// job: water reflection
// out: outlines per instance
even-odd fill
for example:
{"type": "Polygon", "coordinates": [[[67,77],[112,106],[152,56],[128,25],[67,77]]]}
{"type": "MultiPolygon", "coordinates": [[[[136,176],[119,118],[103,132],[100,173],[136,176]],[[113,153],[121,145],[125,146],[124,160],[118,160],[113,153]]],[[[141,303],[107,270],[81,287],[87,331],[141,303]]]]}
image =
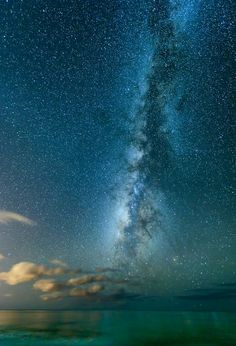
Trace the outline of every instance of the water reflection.
{"type": "Polygon", "coordinates": [[[13,331],[21,331],[44,336],[47,334],[47,337],[60,337],[73,338],[78,336],[83,337],[92,337],[99,336],[101,332],[101,328],[100,324],[101,320],[101,313],[97,312],[73,312],[65,311],[67,312],[37,311],[2,311],[0,314],[0,332],[13,331]]]}
{"type": "Polygon", "coordinates": [[[55,312],[45,311],[2,311],[0,314],[0,342],[1,346],[23,345],[25,346],[30,345],[99,345],[135,346],[142,345],[181,345],[236,345],[236,314],[230,313],[169,312],[119,311],[102,312],[96,311],[75,312],[65,311],[55,312]]]}

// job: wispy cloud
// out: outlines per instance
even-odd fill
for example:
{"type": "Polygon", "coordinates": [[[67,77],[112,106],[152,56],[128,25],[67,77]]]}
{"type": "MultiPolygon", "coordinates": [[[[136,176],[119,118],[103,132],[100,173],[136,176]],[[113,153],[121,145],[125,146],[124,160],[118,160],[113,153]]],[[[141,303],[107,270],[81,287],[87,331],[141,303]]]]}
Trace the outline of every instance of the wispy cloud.
{"type": "Polygon", "coordinates": [[[28,218],[24,216],[23,215],[8,211],[0,210],[0,223],[3,224],[7,224],[10,222],[17,222],[28,225],[32,226],[36,224],[35,222],[28,218]]]}
{"type": "Polygon", "coordinates": [[[72,278],[68,280],[68,285],[71,286],[75,286],[82,285],[95,282],[103,281],[107,281],[109,279],[104,275],[100,275],[88,274],[76,278],[72,278]]]}
{"type": "Polygon", "coordinates": [[[101,273],[110,272],[110,273],[114,272],[118,272],[121,270],[114,268],[108,268],[110,267],[103,268],[99,267],[95,269],[97,271],[95,272],[101,273]]]}
{"type": "Polygon", "coordinates": [[[52,264],[58,266],[67,268],[69,266],[63,261],[58,259],[54,259],[49,262],[52,264]]]}
{"type": "Polygon", "coordinates": [[[41,299],[46,302],[52,300],[60,300],[66,297],[64,293],[59,291],[55,291],[55,292],[49,294],[45,294],[41,295],[41,299]]]}
{"type": "Polygon", "coordinates": [[[103,285],[99,284],[94,284],[88,287],[83,289],[79,288],[75,288],[73,289],[69,292],[69,296],[74,297],[87,297],[93,295],[95,295],[100,292],[104,290],[105,287],[103,285]]]}
{"type": "Polygon", "coordinates": [[[197,300],[206,301],[224,299],[222,300],[236,298],[236,282],[231,282],[233,283],[226,283],[218,285],[213,287],[207,288],[192,289],[187,291],[187,294],[179,296],[177,296],[177,298],[185,300],[197,300]]]}

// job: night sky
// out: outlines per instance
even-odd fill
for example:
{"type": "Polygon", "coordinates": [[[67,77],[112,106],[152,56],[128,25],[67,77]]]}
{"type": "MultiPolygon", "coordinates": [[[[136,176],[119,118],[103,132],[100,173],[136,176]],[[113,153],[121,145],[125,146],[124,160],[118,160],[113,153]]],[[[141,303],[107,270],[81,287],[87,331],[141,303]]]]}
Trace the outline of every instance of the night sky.
{"type": "Polygon", "coordinates": [[[181,301],[213,300],[218,298],[232,300],[236,295],[236,252],[235,137],[236,47],[235,5],[233,0],[110,0],[5,0],[0,3],[0,160],[0,308],[29,307],[80,307],[89,304],[133,304],[151,297],[175,297],[181,301]]]}

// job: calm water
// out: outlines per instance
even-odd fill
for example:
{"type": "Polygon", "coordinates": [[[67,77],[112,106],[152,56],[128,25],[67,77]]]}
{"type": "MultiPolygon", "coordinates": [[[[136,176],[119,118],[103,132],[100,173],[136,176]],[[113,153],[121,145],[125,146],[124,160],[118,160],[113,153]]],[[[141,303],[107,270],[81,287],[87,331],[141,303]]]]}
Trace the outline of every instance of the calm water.
{"type": "Polygon", "coordinates": [[[70,346],[77,345],[110,345],[129,346],[148,345],[152,346],[157,345],[174,345],[178,346],[187,345],[220,345],[224,346],[231,345],[236,345],[236,314],[230,313],[170,312],[116,311],[102,312],[98,311],[80,312],[67,312],[23,311],[0,311],[0,346],[30,345],[34,346],[49,345],[66,345],[70,346]]]}

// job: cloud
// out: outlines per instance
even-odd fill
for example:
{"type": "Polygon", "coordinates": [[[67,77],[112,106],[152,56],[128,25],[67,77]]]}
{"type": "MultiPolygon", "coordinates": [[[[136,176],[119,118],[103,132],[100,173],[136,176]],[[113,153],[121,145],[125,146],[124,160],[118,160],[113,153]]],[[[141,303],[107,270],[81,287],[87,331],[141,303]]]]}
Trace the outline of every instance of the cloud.
{"type": "Polygon", "coordinates": [[[96,284],[89,286],[87,289],[88,294],[95,294],[102,291],[103,289],[104,291],[104,286],[100,284],[96,284]]]}
{"type": "Polygon", "coordinates": [[[230,282],[228,283],[223,283],[219,285],[222,287],[226,287],[224,288],[231,287],[236,287],[236,282],[230,282]]]}
{"type": "Polygon", "coordinates": [[[101,273],[109,272],[113,273],[112,272],[116,273],[114,272],[118,272],[121,270],[114,268],[108,268],[110,267],[104,268],[99,267],[95,269],[97,273],[98,272],[101,273]]]}
{"type": "MultiPolygon", "coordinates": [[[[10,285],[15,285],[26,282],[39,279],[44,276],[56,276],[70,274],[70,275],[75,274],[80,272],[80,269],[73,270],[69,268],[66,268],[61,266],[53,268],[49,268],[43,265],[30,262],[20,262],[13,265],[11,269],[7,272],[0,272],[0,281],[4,281],[6,283],[10,285]]],[[[73,286],[84,285],[100,281],[104,281],[109,280],[105,275],[101,274],[86,274],[75,278],[71,278],[63,283],[69,287],[73,286]]],[[[41,280],[40,283],[45,283],[53,282],[53,278],[49,280],[41,280]]],[[[57,259],[56,262],[54,260],[53,262],[59,264],[57,259]]]]}
{"type": "Polygon", "coordinates": [[[62,260],[56,259],[54,259],[50,261],[51,264],[66,268],[67,267],[69,266],[64,262],[62,260]]]}
{"type": "Polygon", "coordinates": [[[131,300],[140,298],[144,298],[140,295],[135,293],[131,293],[127,292],[124,288],[119,288],[109,294],[103,297],[102,298],[103,301],[118,301],[131,300]]]}
{"type": "Polygon", "coordinates": [[[69,298],[88,299],[88,300],[95,299],[99,303],[109,303],[126,302],[139,299],[145,299],[145,297],[138,294],[126,292],[126,289],[119,289],[112,292],[106,290],[106,286],[99,284],[93,284],[86,288],[82,288],[78,287],[73,289],[69,291],[58,291],[42,295],[41,296],[42,301],[60,300],[65,298],[69,298]]]}
{"type": "Polygon", "coordinates": [[[66,274],[68,272],[64,269],[59,267],[57,268],[48,268],[44,266],[29,262],[21,262],[12,266],[12,268],[7,272],[1,272],[0,275],[0,281],[3,281],[10,285],[16,285],[20,283],[31,281],[39,278],[45,275],[47,276],[62,275],[66,274]]]}
{"type": "Polygon", "coordinates": [[[113,280],[104,275],[99,274],[87,274],[76,278],[70,278],[64,281],[60,281],[53,279],[42,279],[35,282],[33,286],[34,289],[39,290],[46,294],[41,295],[41,299],[45,301],[54,300],[65,298],[75,297],[80,298],[98,298],[103,300],[105,297],[106,301],[110,296],[113,300],[113,293],[114,295],[114,300],[120,299],[115,293],[117,293],[116,284],[116,280],[113,280]],[[99,295],[103,290],[105,295],[106,296],[99,295]],[[101,284],[101,282],[107,282],[108,285],[101,284]],[[114,289],[114,284],[115,286],[115,292],[114,289]]]}
{"type": "Polygon", "coordinates": [[[90,294],[94,294],[99,292],[103,289],[101,284],[97,284],[97,282],[106,280],[106,277],[101,275],[84,275],[78,278],[74,278],[67,280],[61,281],[57,281],[54,279],[44,279],[36,281],[33,286],[36,289],[41,291],[45,293],[58,292],[59,292],[66,289],[66,288],[71,289],[71,286],[77,286],[77,289],[76,287],[71,290],[73,296],[77,295],[78,296],[82,296],[90,294]],[[78,286],[82,286],[87,285],[87,287],[82,289],[78,288],[78,286]],[[87,292],[85,293],[82,292],[87,292]]]}
{"type": "Polygon", "coordinates": [[[68,285],[71,286],[75,286],[82,285],[99,281],[105,281],[109,279],[104,275],[100,275],[88,274],[86,275],[84,275],[77,278],[72,278],[68,280],[68,285]]]}
{"type": "Polygon", "coordinates": [[[0,223],[3,224],[7,224],[10,222],[17,222],[32,226],[36,224],[35,222],[28,218],[19,214],[12,212],[1,210],[0,213],[0,223]]]}
{"type": "Polygon", "coordinates": [[[40,290],[43,292],[59,292],[63,290],[68,287],[67,286],[66,283],[60,282],[53,279],[43,279],[35,282],[33,286],[35,289],[40,290]]]}
{"type": "Polygon", "coordinates": [[[0,255],[0,261],[4,260],[5,258],[5,256],[1,254],[0,255]]]}
{"type": "Polygon", "coordinates": [[[59,283],[53,282],[48,283],[44,282],[37,283],[35,283],[34,287],[39,289],[48,294],[41,295],[41,299],[45,301],[56,300],[64,298],[86,298],[99,296],[97,295],[106,288],[103,285],[99,284],[94,284],[84,288],[77,287],[65,292],[64,289],[67,287],[62,284],[60,288],[57,284],[59,283]]]}
{"type": "Polygon", "coordinates": [[[44,301],[67,299],[84,299],[90,301],[103,302],[101,301],[107,302],[124,300],[131,297],[119,286],[121,285],[127,287],[128,281],[121,278],[119,273],[118,277],[114,273],[118,270],[114,270],[111,268],[100,268],[93,273],[81,273],[81,269],[74,269],[67,267],[65,263],[60,260],[55,259],[50,261],[53,264],[58,266],[56,267],[51,267],[26,261],[17,263],[12,266],[9,271],[4,272],[0,272],[0,280],[11,286],[28,282],[34,281],[32,288],[41,292],[40,298],[44,301]],[[110,272],[111,275],[107,276],[106,272],[110,272]],[[58,276],[63,276],[59,280],[58,276]]]}
{"type": "Polygon", "coordinates": [[[211,300],[229,299],[236,298],[236,290],[235,283],[228,283],[226,284],[221,284],[220,287],[216,288],[215,287],[209,288],[204,288],[194,289],[188,290],[188,294],[186,295],[177,296],[178,299],[187,300],[198,300],[202,301],[211,300]]]}
{"type": "Polygon", "coordinates": [[[93,295],[95,295],[103,290],[104,290],[104,286],[100,284],[95,284],[83,289],[79,288],[75,288],[70,291],[69,296],[74,297],[87,297],[93,295]]]}
{"type": "Polygon", "coordinates": [[[46,302],[52,300],[62,300],[60,299],[65,298],[65,295],[61,292],[54,292],[50,294],[45,294],[40,296],[42,300],[46,302]]]}
{"type": "Polygon", "coordinates": [[[99,293],[105,289],[104,285],[96,283],[91,284],[84,287],[83,288],[79,287],[75,287],[71,289],[71,287],[68,283],[68,281],[57,281],[53,279],[43,279],[36,281],[33,286],[35,290],[39,290],[45,294],[40,296],[43,301],[58,300],[58,299],[75,297],[80,298],[86,298],[94,296],[98,296],[99,293]]]}

